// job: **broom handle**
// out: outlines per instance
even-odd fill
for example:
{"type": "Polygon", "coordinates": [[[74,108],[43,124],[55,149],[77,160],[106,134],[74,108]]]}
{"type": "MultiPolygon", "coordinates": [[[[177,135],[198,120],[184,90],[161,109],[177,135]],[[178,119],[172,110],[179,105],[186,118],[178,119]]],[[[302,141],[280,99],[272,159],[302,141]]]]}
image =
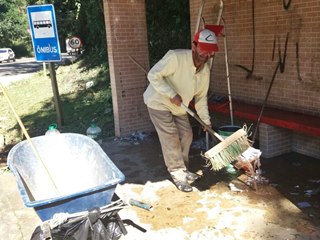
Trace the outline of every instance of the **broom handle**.
{"type": "MultiPolygon", "coordinates": [[[[221,141],[224,141],[224,139],[217,133],[210,128],[208,128],[207,124],[206,124],[191,110],[185,105],[182,103],[181,102],[181,107],[186,111],[200,123],[203,127],[209,131],[209,133],[213,135],[221,141]]],[[[128,55],[131,60],[138,66],[143,70],[146,75],[148,74],[145,68],[132,57],[133,56],[128,55]]]]}
{"type": "Polygon", "coordinates": [[[39,154],[34,146],[28,133],[20,118],[14,108],[9,97],[6,92],[2,84],[0,82],[0,87],[10,107],[14,114],[16,119],[20,126],[32,149],[32,150],[36,157],[42,164],[52,183],[57,194],[58,192],[57,187],[54,182],[51,175],[50,174],[44,163],[39,154]]]}
{"type": "Polygon", "coordinates": [[[207,126],[207,124],[202,121],[198,116],[197,114],[196,114],[191,110],[183,103],[181,103],[181,107],[189,114],[193,117],[206,129],[207,129],[208,132],[213,135],[221,141],[224,141],[224,139],[217,133],[207,126]]]}

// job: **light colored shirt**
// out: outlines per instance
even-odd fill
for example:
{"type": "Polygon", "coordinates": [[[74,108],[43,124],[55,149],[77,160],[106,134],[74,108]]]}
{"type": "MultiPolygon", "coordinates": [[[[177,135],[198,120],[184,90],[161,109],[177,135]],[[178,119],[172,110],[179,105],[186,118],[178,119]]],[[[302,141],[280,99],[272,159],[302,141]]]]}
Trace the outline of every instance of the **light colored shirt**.
{"type": "Polygon", "coordinates": [[[185,115],[186,111],[182,108],[170,102],[170,98],[172,98],[178,94],[180,95],[184,104],[188,106],[193,97],[195,101],[195,108],[199,116],[206,124],[210,124],[210,119],[207,102],[207,94],[209,86],[210,74],[210,69],[208,64],[205,64],[202,70],[197,73],[193,62],[191,50],[170,50],[157,64],[152,67],[147,76],[150,83],[143,95],[145,104],[151,109],[169,111],[174,115],[185,115]]]}

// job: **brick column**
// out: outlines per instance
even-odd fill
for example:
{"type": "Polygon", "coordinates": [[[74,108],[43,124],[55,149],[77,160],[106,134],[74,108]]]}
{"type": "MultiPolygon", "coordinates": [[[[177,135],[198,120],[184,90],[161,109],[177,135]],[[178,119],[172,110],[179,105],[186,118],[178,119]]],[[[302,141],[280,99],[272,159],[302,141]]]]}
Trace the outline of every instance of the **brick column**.
{"type": "Polygon", "coordinates": [[[147,79],[143,71],[130,60],[129,54],[148,70],[149,68],[146,19],[145,12],[145,0],[104,0],[104,12],[106,28],[107,43],[110,77],[112,91],[113,109],[114,113],[115,133],[116,136],[123,136],[136,131],[148,131],[153,129],[151,122],[149,118],[145,104],[144,105],[142,95],[148,83],[147,79]]]}
{"type": "Polygon", "coordinates": [[[260,122],[259,129],[259,147],[262,152],[262,157],[269,158],[273,157],[290,152],[291,150],[292,139],[291,135],[292,135],[291,131],[290,131],[286,129],[275,127],[267,124],[261,123],[260,122]]]}
{"type": "Polygon", "coordinates": [[[319,149],[320,143],[320,137],[315,137],[307,135],[295,133],[293,135],[292,151],[308,156],[320,159],[320,147],[319,149]]]}

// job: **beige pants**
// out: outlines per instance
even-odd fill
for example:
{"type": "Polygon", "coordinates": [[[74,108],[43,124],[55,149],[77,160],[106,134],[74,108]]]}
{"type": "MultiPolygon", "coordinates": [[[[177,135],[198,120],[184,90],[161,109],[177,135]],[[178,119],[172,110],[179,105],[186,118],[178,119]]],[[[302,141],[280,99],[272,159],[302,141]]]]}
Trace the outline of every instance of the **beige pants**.
{"type": "Polygon", "coordinates": [[[178,116],[174,116],[171,112],[167,111],[161,111],[148,108],[149,114],[152,121],[156,129],[161,145],[162,151],[164,158],[165,164],[169,172],[174,172],[180,170],[186,170],[188,166],[189,160],[189,152],[193,137],[192,129],[189,120],[188,115],[178,116]]]}

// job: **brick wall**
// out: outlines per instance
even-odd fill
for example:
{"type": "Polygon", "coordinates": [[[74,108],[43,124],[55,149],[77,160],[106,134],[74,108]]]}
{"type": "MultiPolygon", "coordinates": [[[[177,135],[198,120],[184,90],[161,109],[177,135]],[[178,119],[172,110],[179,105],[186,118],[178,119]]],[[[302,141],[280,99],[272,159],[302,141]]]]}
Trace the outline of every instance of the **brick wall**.
{"type": "MultiPolygon", "coordinates": [[[[231,98],[262,105],[277,64],[280,60],[279,51],[283,64],[274,81],[267,104],[277,108],[314,115],[320,116],[320,20],[320,0],[292,0],[290,6],[286,9],[283,3],[287,4],[291,1],[267,0],[257,0],[253,1],[243,0],[236,1],[224,1],[223,16],[225,21],[231,89],[231,98]],[[252,75],[242,68],[253,69],[252,75]],[[286,55],[284,55],[287,35],[288,37],[286,55]],[[255,43],[252,39],[255,34],[255,43]],[[252,50],[255,44],[255,52],[252,50]],[[253,12],[254,14],[254,26],[253,23],[253,12]]],[[[287,130],[261,124],[259,137],[260,145],[269,149],[261,149],[264,157],[271,157],[289,151],[294,151],[319,158],[319,138],[292,133],[287,130]]],[[[220,50],[215,56],[211,75],[210,92],[214,94],[227,96],[228,92],[227,85],[223,37],[219,37],[218,42],[220,50]]],[[[206,24],[215,24],[219,10],[220,0],[206,1],[203,13],[206,24]]],[[[190,0],[190,12],[191,30],[195,29],[201,0],[190,0]]],[[[250,125],[251,121],[246,123],[250,125]]]]}
{"type": "Polygon", "coordinates": [[[310,138],[310,136],[306,135],[298,134],[294,134],[293,137],[292,151],[296,152],[312,157],[320,159],[320,147],[319,149],[320,143],[320,137],[314,138],[315,137],[310,138]]]}
{"type": "MultiPolygon", "coordinates": [[[[253,56],[253,34],[252,1],[244,0],[224,1],[223,16],[225,22],[227,37],[229,66],[232,98],[254,103],[262,104],[276,65],[279,60],[278,52],[280,48],[282,59],[284,54],[286,36],[289,36],[285,61],[283,72],[278,72],[268,101],[269,105],[281,108],[320,116],[320,78],[320,0],[293,0],[288,10],[284,8],[283,1],[275,0],[254,0],[255,29],[255,52],[253,56]],[[254,70],[251,77],[247,77],[248,73],[236,64],[252,70],[253,59],[254,57],[254,70]],[[296,46],[299,46],[299,58],[297,58],[296,46]]],[[[145,1],[139,0],[104,0],[104,5],[110,73],[115,121],[115,132],[117,136],[125,135],[137,130],[146,131],[153,129],[142,98],[142,94],[148,84],[145,74],[127,57],[128,53],[148,69],[148,56],[147,31],[145,13],[145,1]]],[[[224,56],[223,37],[218,37],[220,52],[217,53],[214,59],[210,87],[212,94],[227,95],[227,85],[224,56]]],[[[206,24],[216,24],[218,15],[220,0],[206,1],[203,13],[206,24]]],[[[194,32],[201,0],[190,0],[190,10],[191,32],[194,32]]]]}
{"type": "MultiPolygon", "coordinates": [[[[260,123],[258,132],[256,136],[255,141],[254,147],[259,148],[262,152],[262,157],[267,158],[274,157],[286,153],[293,151],[301,154],[315,158],[320,159],[320,137],[315,137],[304,134],[297,133],[290,130],[272,126],[268,125],[269,124],[260,123]]],[[[212,121],[213,125],[217,131],[220,126],[227,125],[230,123],[230,117],[224,114],[218,113],[212,113],[212,121]]],[[[246,119],[239,118],[235,118],[234,125],[242,127],[240,126],[246,125],[247,129],[253,134],[256,125],[254,122],[251,126],[246,119]]],[[[199,126],[196,121],[194,126],[199,126]]]]}
{"type": "Polygon", "coordinates": [[[291,151],[292,139],[292,134],[289,130],[276,127],[261,123],[259,126],[259,148],[262,152],[262,156],[266,158],[274,157],[291,151]]]}
{"type": "MultiPolygon", "coordinates": [[[[320,0],[299,0],[291,1],[290,7],[286,10],[283,5],[283,1],[275,0],[256,0],[254,8],[255,30],[255,48],[253,76],[247,78],[248,73],[237,65],[252,69],[253,51],[253,40],[252,1],[244,0],[224,1],[223,17],[225,20],[231,88],[231,92],[234,99],[238,99],[253,103],[262,104],[274,71],[279,59],[278,51],[280,46],[282,59],[284,54],[287,33],[289,35],[283,74],[278,71],[268,101],[269,105],[280,108],[320,116],[320,28],[320,0]],[[297,44],[299,48],[299,67],[300,75],[298,75],[296,52],[297,44]]],[[[219,37],[220,52],[214,58],[210,88],[211,92],[221,95],[227,95],[227,84],[225,67],[223,38],[219,37]]],[[[220,0],[206,1],[203,15],[206,23],[212,24],[216,23],[220,0]]],[[[194,31],[201,0],[190,0],[190,16],[192,32],[194,31]]]]}
{"type": "Polygon", "coordinates": [[[106,31],[108,55],[110,74],[112,93],[115,128],[115,136],[123,136],[136,131],[147,131],[153,128],[150,121],[145,105],[143,101],[142,95],[147,85],[147,79],[143,71],[132,62],[128,56],[129,54],[147,69],[149,68],[147,37],[147,31],[145,13],[145,1],[139,0],[104,0],[104,12],[106,27],[106,31]]]}

